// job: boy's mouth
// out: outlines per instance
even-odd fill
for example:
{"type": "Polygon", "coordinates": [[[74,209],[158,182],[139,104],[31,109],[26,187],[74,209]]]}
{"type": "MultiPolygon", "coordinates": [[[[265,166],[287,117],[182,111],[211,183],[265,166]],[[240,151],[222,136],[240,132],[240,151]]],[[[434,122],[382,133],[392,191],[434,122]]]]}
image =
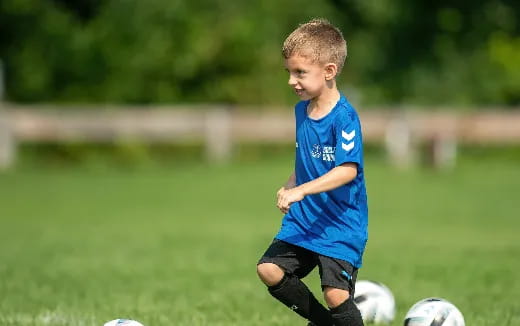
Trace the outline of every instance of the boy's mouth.
{"type": "Polygon", "coordinates": [[[304,92],[304,90],[302,89],[294,89],[295,93],[299,96],[302,96],[304,92]]]}

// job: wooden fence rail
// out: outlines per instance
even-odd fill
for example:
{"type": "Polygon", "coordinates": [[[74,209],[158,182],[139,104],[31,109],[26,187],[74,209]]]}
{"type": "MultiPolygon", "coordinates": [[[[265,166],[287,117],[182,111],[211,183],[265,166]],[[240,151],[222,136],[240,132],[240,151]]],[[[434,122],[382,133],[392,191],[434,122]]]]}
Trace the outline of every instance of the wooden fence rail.
{"type": "MultiPolygon", "coordinates": [[[[231,157],[233,142],[268,142],[289,143],[294,141],[294,117],[291,109],[272,111],[248,109],[242,110],[221,106],[125,107],[110,107],[102,108],[84,107],[30,106],[5,103],[0,105],[0,168],[6,168],[13,164],[16,158],[16,143],[23,142],[105,142],[127,141],[177,143],[195,140],[204,142],[208,160],[216,162],[225,162],[231,157]]],[[[369,109],[360,111],[365,143],[385,143],[391,157],[401,164],[413,161],[414,144],[428,142],[441,153],[453,151],[455,143],[480,144],[520,144],[520,110],[482,110],[469,113],[457,113],[448,110],[440,111],[417,110],[411,111],[390,109],[386,110],[369,109]]]]}

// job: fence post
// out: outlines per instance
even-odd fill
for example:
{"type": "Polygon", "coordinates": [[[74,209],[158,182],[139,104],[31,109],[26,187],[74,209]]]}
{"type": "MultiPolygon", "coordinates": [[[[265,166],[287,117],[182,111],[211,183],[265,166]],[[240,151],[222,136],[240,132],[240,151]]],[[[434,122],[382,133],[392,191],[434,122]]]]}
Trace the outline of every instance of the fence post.
{"type": "Polygon", "coordinates": [[[232,150],[231,126],[232,118],[229,109],[223,108],[209,110],[206,115],[205,136],[205,145],[206,157],[210,163],[224,163],[230,161],[232,150]]]}
{"type": "Polygon", "coordinates": [[[0,170],[4,170],[10,167],[14,163],[16,154],[16,145],[15,140],[7,115],[3,111],[0,103],[0,170]]]}
{"type": "Polygon", "coordinates": [[[0,102],[2,102],[4,101],[5,89],[5,76],[3,62],[0,57],[0,102]]]}
{"type": "Polygon", "coordinates": [[[430,137],[427,141],[426,152],[426,163],[432,167],[436,169],[449,169],[454,167],[456,162],[457,150],[457,144],[456,137],[451,133],[446,134],[435,134],[430,137]]]}
{"type": "Polygon", "coordinates": [[[416,155],[412,136],[412,132],[410,124],[406,117],[401,116],[391,120],[388,125],[385,132],[385,145],[387,154],[392,164],[399,168],[407,168],[414,164],[416,159],[416,155]]]}

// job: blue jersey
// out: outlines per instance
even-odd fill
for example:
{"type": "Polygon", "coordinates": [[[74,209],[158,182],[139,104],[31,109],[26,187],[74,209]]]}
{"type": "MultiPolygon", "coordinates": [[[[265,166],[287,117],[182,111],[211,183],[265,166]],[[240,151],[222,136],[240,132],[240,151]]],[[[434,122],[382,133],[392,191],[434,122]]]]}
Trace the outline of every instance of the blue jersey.
{"type": "Polygon", "coordinates": [[[308,117],[307,112],[308,101],[301,101],[295,107],[296,123],[296,151],[295,164],[296,184],[300,185],[317,178],[343,163],[352,162],[357,164],[357,175],[354,180],[331,191],[306,196],[302,201],[292,203],[288,212],[283,219],[281,228],[276,238],[310,250],[319,254],[347,261],[357,268],[361,267],[363,254],[367,239],[367,229],[368,215],[363,163],[363,147],[360,123],[357,113],[343,95],[330,113],[318,120],[308,117]]]}

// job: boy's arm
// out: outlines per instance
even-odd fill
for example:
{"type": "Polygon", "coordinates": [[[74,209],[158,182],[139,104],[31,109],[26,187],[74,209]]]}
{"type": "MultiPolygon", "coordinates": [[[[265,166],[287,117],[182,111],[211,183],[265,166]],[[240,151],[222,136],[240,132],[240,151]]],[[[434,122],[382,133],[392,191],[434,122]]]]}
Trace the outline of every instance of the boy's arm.
{"type": "Polygon", "coordinates": [[[344,163],[334,168],[325,174],[313,180],[303,184],[297,187],[287,188],[282,187],[277,193],[278,201],[277,206],[283,213],[287,213],[290,204],[302,200],[307,195],[315,194],[332,190],[348,183],[355,179],[357,175],[357,163],[344,163]]]}
{"type": "Polygon", "coordinates": [[[285,184],[281,189],[285,189],[286,190],[294,188],[296,185],[296,179],[295,172],[293,172],[290,176],[286,183],[285,184]]]}

